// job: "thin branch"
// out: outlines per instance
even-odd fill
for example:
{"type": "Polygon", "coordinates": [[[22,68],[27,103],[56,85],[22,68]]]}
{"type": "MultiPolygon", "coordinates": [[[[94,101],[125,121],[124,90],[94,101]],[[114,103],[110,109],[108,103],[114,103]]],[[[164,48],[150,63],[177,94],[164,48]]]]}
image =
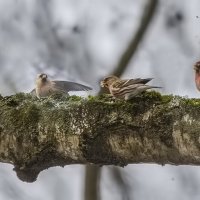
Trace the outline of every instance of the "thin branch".
{"type": "Polygon", "coordinates": [[[155,13],[158,4],[158,0],[149,0],[149,2],[145,9],[144,8],[144,13],[141,20],[141,24],[138,30],[131,40],[127,48],[123,54],[117,66],[113,72],[112,74],[117,76],[121,76],[123,74],[127,67],[130,61],[134,55],[146,32],[156,12],[155,13]]]}
{"type": "Polygon", "coordinates": [[[99,199],[99,185],[100,181],[101,171],[100,167],[93,165],[88,165],[86,166],[85,181],[85,189],[84,193],[85,197],[84,199],[87,200],[95,200],[99,199]]]}

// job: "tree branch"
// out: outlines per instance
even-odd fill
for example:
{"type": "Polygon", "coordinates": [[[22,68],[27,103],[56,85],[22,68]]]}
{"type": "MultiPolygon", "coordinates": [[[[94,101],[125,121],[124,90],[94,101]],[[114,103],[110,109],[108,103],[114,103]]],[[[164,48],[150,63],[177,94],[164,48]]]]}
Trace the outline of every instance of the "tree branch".
{"type": "Polygon", "coordinates": [[[0,162],[9,163],[15,165],[14,169],[21,180],[31,182],[35,181],[39,173],[43,170],[53,166],[63,166],[71,164],[86,164],[91,163],[101,165],[111,165],[124,166],[128,164],[141,162],[146,163],[171,164],[179,165],[184,164],[189,164],[200,165],[200,124],[199,120],[200,112],[200,100],[196,99],[186,99],[178,97],[166,96],[162,96],[158,93],[150,92],[137,97],[130,101],[113,100],[106,96],[91,97],[84,99],[75,96],[67,97],[56,95],[50,98],[41,99],[37,99],[26,94],[19,94],[4,98],[0,96],[0,162]]]}

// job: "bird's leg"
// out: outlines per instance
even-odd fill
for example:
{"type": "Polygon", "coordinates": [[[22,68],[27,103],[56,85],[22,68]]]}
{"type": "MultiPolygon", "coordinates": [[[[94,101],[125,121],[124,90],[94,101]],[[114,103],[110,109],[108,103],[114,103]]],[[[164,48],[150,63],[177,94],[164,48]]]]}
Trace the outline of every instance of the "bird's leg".
{"type": "Polygon", "coordinates": [[[116,100],[117,98],[111,94],[108,94],[108,98],[110,98],[112,100],[116,100]]]}

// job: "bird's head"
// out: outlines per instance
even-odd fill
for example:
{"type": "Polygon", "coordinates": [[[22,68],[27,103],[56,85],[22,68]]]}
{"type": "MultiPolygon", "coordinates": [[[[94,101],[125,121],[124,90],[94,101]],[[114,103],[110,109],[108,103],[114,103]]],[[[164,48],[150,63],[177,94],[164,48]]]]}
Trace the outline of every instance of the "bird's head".
{"type": "Polygon", "coordinates": [[[48,78],[48,76],[46,74],[42,73],[40,74],[38,74],[36,80],[37,83],[43,83],[47,82],[48,78]]]}
{"type": "Polygon", "coordinates": [[[198,74],[200,74],[200,61],[199,61],[195,63],[194,68],[195,72],[198,74]]]}
{"type": "Polygon", "coordinates": [[[105,87],[108,88],[111,84],[119,79],[118,77],[111,75],[113,76],[109,76],[103,79],[100,83],[101,87],[105,87]]]}
{"type": "Polygon", "coordinates": [[[195,83],[198,90],[200,91],[200,61],[196,62],[194,66],[195,74],[195,83]]]}

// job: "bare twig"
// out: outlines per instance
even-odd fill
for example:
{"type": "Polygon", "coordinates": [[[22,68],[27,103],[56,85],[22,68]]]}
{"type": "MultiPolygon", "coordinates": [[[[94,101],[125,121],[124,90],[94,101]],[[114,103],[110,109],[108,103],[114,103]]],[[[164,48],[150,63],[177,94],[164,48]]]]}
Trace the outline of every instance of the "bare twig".
{"type": "Polygon", "coordinates": [[[127,48],[123,54],[118,64],[112,74],[117,76],[121,76],[123,74],[127,67],[130,61],[135,53],[145,34],[149,25],[152,20],[155,13],[156,8],[158,4],[158,0],[149,0],[149,2],[145,9],[144,8],[144,13],[141,20],[141,24],[136,34],[135,33],[129,44],[127,48]]]}

